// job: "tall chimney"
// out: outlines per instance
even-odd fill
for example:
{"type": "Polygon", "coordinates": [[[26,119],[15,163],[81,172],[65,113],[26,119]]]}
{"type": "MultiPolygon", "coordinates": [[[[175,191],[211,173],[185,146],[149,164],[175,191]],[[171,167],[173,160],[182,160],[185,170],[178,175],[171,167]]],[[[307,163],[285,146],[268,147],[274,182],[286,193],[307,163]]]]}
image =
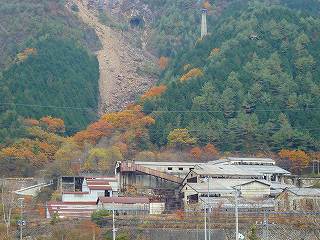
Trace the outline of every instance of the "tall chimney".
{"type": "Polygon", "coordinates": [[[201,39],[205,36],[207,35],[207,9],[204,8],[201,10],[202,14],[201,29],[201,39]]]}

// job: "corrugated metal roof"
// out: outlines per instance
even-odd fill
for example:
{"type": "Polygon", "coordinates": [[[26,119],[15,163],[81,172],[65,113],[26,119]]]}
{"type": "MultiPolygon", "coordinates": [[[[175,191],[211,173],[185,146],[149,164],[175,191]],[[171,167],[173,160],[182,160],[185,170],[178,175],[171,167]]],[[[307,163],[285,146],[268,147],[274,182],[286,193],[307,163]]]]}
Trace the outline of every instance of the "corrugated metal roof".
{"type": "MultiPolygon", "coordinates": [[[[85,181],[87,185],[90,190],[113,190],[117,191],[118,187],[117,186],[117,182],[112,180],[111,182],[109,177],[106,178],[86,178],[85,181]],[[106,180],[107,179],[109,180],[106,180]]],[[[115,177],[114,179],[116,180],[115,177]]]]}
{"type": "Polygon", "coordinates": [[[112,187],[110,186],[88,186],[90,190],[112,190],[112,187]]]}
{"type": "Polygon", "coordinates": [[[99,197],[98,200],[99,201],[103,203],[116,203],[129,204],[144,203],[148,203],[151,201],[147,198],[143,197],[99,197]]]}
{"type": "Polygon", "coordinates": [[[194,166],[200,163],[198,162],[150,162],[138,161],[134,161],[135,164],[139,165],[148,166],[152,165],[163,166],[194,166]]]}
{"type": "Polygon", "coordinates": [[[260,176],[266,174],[289,174],[291,173],[277,166],[273,165],[268,166],[264,165],[232,165],[218,164],[214,165],[210,164],[199,164],[195,167],[194,171],[198,174],[203,175],[229,175],[236,176],[234,175],[243,176],[260,176]]]}
{"type": "Polygon", "coordinates": [[[74,191],[76,192],[64,192],[61,194],[80,194],[78,195],[85,194],[89,194],[89,192],[78,192],[74,191]]]}
{"type": "MultiPolygon", "coordinates": [[[[238,208],[241,209],[253,209],[268,208],[273,209],[275,205],[275,201],[272,199],[267,199],[251,200],[238,197],[238,208]]],[[[202,204],[202,209],[205,205],[209,205],[212,207],[217,207],[225,209],[231,209],[235,207],[235,203],[233,198],[216,198],[210,197],[209,199],[206,197],[200,197],[200,200],[202,204]]]]}
{"type": "Polygon", "coordinates": [[[320,197],[320,189],[318,188],[298,188],[292,187],[294,188],[288,188],[287,190],[298,196],[309,196],[320,197]]]}
{"type": "Polygon", "coordinates": [[[97,209],[96,203],[94,202],[48,202],[47,204],[47,208],[48,212],[50,215],[46,217],[52,217],[53,213],[58,213],[59,218],[89,218],[93,212],[93,211],[97,209]]]}
{"type": "Polygon", "coordinates": [[[209,191],[210,193],[219,192],[229,192],[231,193],[235,191],[235,187],[251,183],[252,182],[260,182],[261,184],[265,184],[270,185],[270,184],[266,182],[253,179],[210,179],[209,185],[208,182],[194,183],[188,183],[189,186],[199,193],[207,193],[208,191],[208,185],[209,187],[209,191]]]}
{"type": "Polygon", "coordinates": [[[251,162],[249,161],[258,162],[276,162],[273,159],[269,158],[265,158],[249,157],[228,157],[226,158],[232,161],[242,161],[251,162]]]}

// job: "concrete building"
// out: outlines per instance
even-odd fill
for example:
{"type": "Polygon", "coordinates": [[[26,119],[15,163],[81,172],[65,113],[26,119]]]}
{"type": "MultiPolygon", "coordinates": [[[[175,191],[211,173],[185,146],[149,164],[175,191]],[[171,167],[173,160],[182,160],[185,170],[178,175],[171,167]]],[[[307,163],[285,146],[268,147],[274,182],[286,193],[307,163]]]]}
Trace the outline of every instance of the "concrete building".
{"type": "Polygon", "coordinates": [[[186,182],[193,182],[195,183],[203,181],[203,179],[207,178],[218,179],[250,179],[265,180],[269,182],[275,182],[284,184],[284,177],[291,174],[287,171],[275,165],[275,161],[271,159],[265,158],[227,158],[218,160],[196,165],[195,168],[190,171],[183,181],[183,185],[186,182]]]}
{"type": "Polygon", "coordinates": [[[63,191],[62,194],[62,202],[96,202],[97,198],[103,196],[108,197],[117,196],[118,192],[118,184],[116,178],[108,177],[85,177],[82,182],[81,189],[81,191],[63,191]]]}
{"type": "Polygon", "coordinates": [[[169,209],[181,208],[178,192],[179,194],[179,187],[183,179],[198,163],[180,162],[150,162],[133,161],[129,162],[116,162],[115,173],[119,183],[120,191],[124,193],[128,192],[138,194],[147,194],[154,197],[160,201],[166,203],[166,208],[169,209]]]}
{"type": "Polygon", "coordinates": [[[118,183],[115,177],[70,177],[62,177],[60,180],[61,202],[48,202],[47,205],[46,217],[50,218],[56,213],[60,218],[86,218],[90,217],[93,211],[97,209],[96,201],[100,197],[114,197],[118,196],[118,183]]]}
{"type": "Polygon", "coordinates": [[[199,164],[194,167],[183,180],[180,195],[185,208],[192,207],[196,205],[201,206],[205,202],[209,202],[211,207],[227,206],[235,195],[235,188],[240,192],[239,200],[243,201],[243,206],[247,208],[250,207],[257,208],[257,206],[269,209],[275,207],[273,197],[280,193],[285,188],[289,186],[284,183],[284,177],[291,173],[275,165],[275,161],[268,158],[225,158],[206,163],[199,164]],[[209,193],[209,198],[207,197],[209,193]]]}
{"type": "Polygon", "coordinates": [[[318,188],[299,188],[293,187],[291,188],[287,188],[283,190],[283,192],[276,197],[277,204],[276,205],[276,209],[279,211],[320,211],[320,189],[318,188]]]}
{"type": "Polygon", "coordinates": [[[224,208],[228,209],[234,207],[234,200],[237,188],[239,194],[240,208],[268,208],[266,209],[274,208],[274,201],[269,201],[270,191],[270,185],[266,181],[239,179],[230,179],[226,181],[225,179],[208,179],[209,182],[191,183],[186,183],[181,189],[181,197],[182,197],[185,209],[196,208],[203,207],[208,204],[213,208],[224,208]]]}

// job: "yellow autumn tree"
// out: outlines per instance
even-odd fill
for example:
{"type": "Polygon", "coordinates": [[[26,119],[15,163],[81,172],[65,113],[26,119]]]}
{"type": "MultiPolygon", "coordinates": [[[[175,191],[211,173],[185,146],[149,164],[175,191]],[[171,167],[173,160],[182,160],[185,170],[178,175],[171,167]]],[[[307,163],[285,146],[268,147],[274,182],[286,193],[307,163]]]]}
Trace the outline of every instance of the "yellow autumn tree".
{"type": "Polygon", "coordinates": [[[167,139],[168,139],[168,142],[169,146],[172,146],[177,148],[181,150],[185,147],[188,146],[192,145],[196,143],[196,138],[193,138],[190,134],[187,129],[174,129],[174,130],[170,132],[167,139]]]}
{"type": "Polygon", "coordinates": [[[202,69],[198,68],[194,68],[190,70],[182,76],[181,75],[180,81],[186,81],[190,79],[190,78],[194,78],[203,76],[203,72],[202,69]]]}

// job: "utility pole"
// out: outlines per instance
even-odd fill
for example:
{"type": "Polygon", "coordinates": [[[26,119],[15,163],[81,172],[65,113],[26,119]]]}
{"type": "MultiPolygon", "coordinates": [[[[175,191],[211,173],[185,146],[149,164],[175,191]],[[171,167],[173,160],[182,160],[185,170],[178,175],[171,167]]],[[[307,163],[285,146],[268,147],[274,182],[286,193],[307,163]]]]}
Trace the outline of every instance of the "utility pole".
{"type": "Polygon", "coordinates": [[[17,199],[20,201],[20,225],[19,223],[20,227],[20,240],[24,239],[23,238],[23,201],[24,199],[22,198],[17,199]]]}
{"type": "Polygon", "coordinates": [[[116,236],[115,221],[114,206],[114,202],[113,204],[113,208],[112,212],[113,218],[113,230],[112,228],[113,236],[113,240],[116,240],[116,236]]]}
{"type": "Polygon", "coordinates": [[[210,179],[208,176],[208,191],[207,195],[208,211],[208,240],[212,239],[211,238],[210,225],[210,216],[211,210],[209,200],[210,199],[209,196],[210,182],[209,184],[210,179]]]}
{"type": "Polygon", "coordinates": [[[204,237],[205,235],[205,240],[207,240],[207,223],[206,208],[206,204],[204,201],[204,235],[205,233],[204,237]]]}
{"type": "Polygon", "coordinates": [[[236,240],[239,240],[239,230],[238,215],[238,196],[239,192],[238,191],[240,190],[236,189],[235,190],[235,211],[236,227],[236,240]]]}
{"type": "Polygon", "coordinates": [[[269,225],[268,220],[268,215],[266,211],[264,211],[264,215],[263,226],[263,238],[264,240],[268,240],[269,239],[268,234],[268,229],[269,225]]]}
{"type": "Polygon", "coordinates": [[[208,188],[207,193],[208,191],[207,199],[207,203],[204,201],[203,200],[204,204],[204,228],[205,240],[207,240],[207,206],[209,199],[209,177],[208,177],[203,180],[206,181],[207,179],[208,183],[208,188]]]}

